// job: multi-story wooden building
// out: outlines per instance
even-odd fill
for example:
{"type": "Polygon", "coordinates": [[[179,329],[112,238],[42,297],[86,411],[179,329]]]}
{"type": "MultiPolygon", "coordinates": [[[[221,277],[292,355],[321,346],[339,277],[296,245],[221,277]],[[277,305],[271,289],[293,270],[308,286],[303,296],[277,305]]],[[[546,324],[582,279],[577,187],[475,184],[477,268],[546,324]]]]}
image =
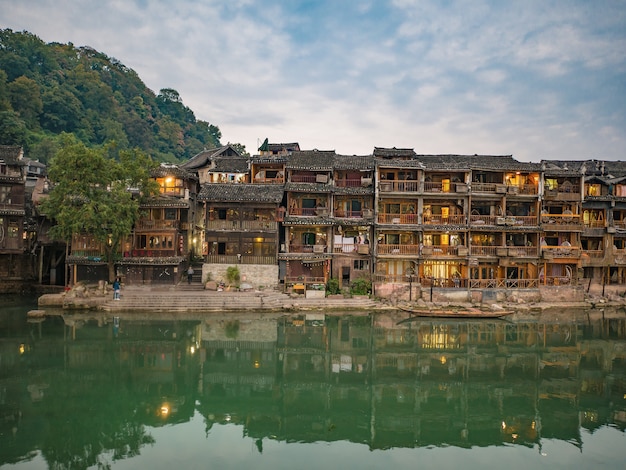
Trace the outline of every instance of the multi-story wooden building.
{"type": "MultiPolygon", "coordinates": [[[[433,289],[460,289],[464,291],[529,290],[568,285],[582,285],[581,279],[626,284],[626,163],[618,162],[545,160],[535,163],[519,162],[509,155],[418,155],[413,149],[375,148],[371,155],[357,156],[339,155],[334,151],[302,151],[297,143],[272,144],[265,141],[255,156],[242,156],[230,145],[204,151],[182,165],[162,165],[154,175],[162,194],[142,206],[143,214],[121,249],[118,271],[129,282],[177,282],[189,261],[203,261],[203,280],[223,278],[227,267],[237,265],[251,286],[282,285],[296,289],[320,288],[332,278],[346,287],[362,276],[372,281],[377,296],[414,296],[416,285],[433,289]]],[[[6,251],[9,231],[22,241],[23,225],[7,207],[19,199],[20,178],[8,172],[20,172],[16,154],[9,166],[5,157],[0,183],[4,183],[0,203],[6,251]]],[[[79,235],[72,244],[68,264],[76,268],[72,280],[95,280],[103,276],[99,271],[101,249],[79,235]]]]}
{"type": "MultiPolygon", "coordinates": [[[[159,187],[159,194],[143,203],[140,208],[141,217],[137,220],[130,236],[121,242],[116,265],[116,273],[125,282],[136,284],[174,284],[180,280],[183,270],[199,248],[194,241],[196,224],[200,222],[196,209],[198,179],[195,174],[171,164],[161,164],[152,174],[159,187]]],[[[67,261],[71,271],[70,278],[73,283],[80,281],[95,281],[108,279],[107,264],[103,258],[104,248],[87,234],[75,234],[72,239],[70,254],[67,261]]]]}
{"type": "Polygon", "coordinates": [[[20,258],[26,247],[25,242],[26,238],[24,230],[25,214],[25,197],[26,165],[22,148],[18,146],[0,146],[0,278],[7,279],[18,279],[22,277],[29,277],[31,274],[20,258]]]}

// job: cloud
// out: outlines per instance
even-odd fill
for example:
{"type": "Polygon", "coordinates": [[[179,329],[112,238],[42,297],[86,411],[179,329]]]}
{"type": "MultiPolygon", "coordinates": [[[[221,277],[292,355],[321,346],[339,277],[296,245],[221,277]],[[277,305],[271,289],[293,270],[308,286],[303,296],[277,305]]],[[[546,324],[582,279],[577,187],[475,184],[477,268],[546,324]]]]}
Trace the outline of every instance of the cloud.
{"type": "Polygon", "coordinates": [[[272,141],[298,141],[303,148],[335,149],[342,154],[367,154],[376,146],[410,147],[421,153],[507,153],[527,161],[550,157],[623,159],[626,146],[626,11],[621,1],[590,2],[530,0],[526,2],[395,0],[391,2],[341,2],[322,0],[314,2],[238,1],[86,1],[64,9],[51,0],[0,0],[0,26],[33,32],[44,40],[87,45],[121,61],[136,72],[153,91],[174,87],[197,117],[220,127],[224,141],[241,142],[253,153],[266,136],[272,141]]]}

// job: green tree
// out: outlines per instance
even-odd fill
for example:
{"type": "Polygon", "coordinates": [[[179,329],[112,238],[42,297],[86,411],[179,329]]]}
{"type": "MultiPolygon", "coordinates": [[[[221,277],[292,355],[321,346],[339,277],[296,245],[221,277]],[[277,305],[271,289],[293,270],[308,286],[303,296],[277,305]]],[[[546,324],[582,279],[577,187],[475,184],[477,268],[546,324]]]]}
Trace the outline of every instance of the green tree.
{"type": "Polygon", "coordinates": [[[31,128],[38,128],[38,118],[43,109],[43,105],[39,86],[35,81],[24,76],[22,76],[7,85],[10,100],[12,107],[31,128]]]}
{"type": "Polygon", "coordinates": [[[51,235],[70,241],[73,234],[85,234],[93,237],[103,248],[109,271],[109,280],[113,281],[115,277],[115,257],[119,252],[120,242],[130,235],[133,226],[138,218],[141,199],[156,194],[156,183],[150,179],[150,172],[154,165],[149,158],[139,150],[120,151],[118,161],[105,158],[105,150],[89,148],[70,135],[64,135],[61,142],[61,147],[50,163],[49,176],[53,184],[53,188],[43,206],[43,212],[55,221],[55,225],[51,230],[51,235]]]}
{"type": "Polygon", "coordinates": [[[5,145],[23,145],[26,138],[27,129],[23,121],[12,109],[7,111],[0,111],[0,142],[5,145]]]}

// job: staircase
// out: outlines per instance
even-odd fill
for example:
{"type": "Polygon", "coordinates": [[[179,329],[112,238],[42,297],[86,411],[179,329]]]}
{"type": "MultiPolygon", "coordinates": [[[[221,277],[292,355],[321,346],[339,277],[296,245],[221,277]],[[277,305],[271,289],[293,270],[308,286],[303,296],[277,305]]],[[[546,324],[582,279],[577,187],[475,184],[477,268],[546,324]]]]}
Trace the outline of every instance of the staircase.
{"type": "Polygon", "coordinates": [[[286,294],[271,290],[259,292],[245,292],[227,291],[219,292],[205,290],[199,282],[188,285],[186,279],[177,286],[128,286],[122,290],[121,301],[109,300],[101,306],[101,310],[110,311],[173,312],[213,312],[272,311],[327,310],[343,311],[348,310],[370,310],[382,307],[379,303],[366,297],[359,297],[350,299],[340,298],[307,299],[303,297],[293,298],[286,294]]]}

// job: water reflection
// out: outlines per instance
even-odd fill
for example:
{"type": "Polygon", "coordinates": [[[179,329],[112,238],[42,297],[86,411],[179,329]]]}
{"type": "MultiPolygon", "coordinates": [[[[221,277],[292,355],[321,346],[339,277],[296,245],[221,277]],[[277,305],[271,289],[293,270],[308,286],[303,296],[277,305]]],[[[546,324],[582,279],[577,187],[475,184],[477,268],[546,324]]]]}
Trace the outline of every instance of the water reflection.
{"type": "Polygon", "coordinates": [[[467,448],[509,444],[540,448],[544,439],[557,439],[581,447],[581,431],[610,426],[623,432],[626,425],[626,320],[619,318],[570,323],[486,321],[450,322],[424,320],[398,325],[396,315],[325,317],[319,314],[273,318],[252,317],[184,318],[180,316],[144,318],[132,314],[115,317],[87,314],[66,314],[28,321],[24,315],[1,313],[0,318],[0,465],[28,460],[39,452],[50,466],[83,468],[102,464],[103,454],[114,460],[137,456],[144,446],[155,443],[150,428],[190,421],[197,412],[204,418],[206,434],[217,424],[239,424],[261,453],[266,439],[285,442],[359,442],[373,449],[453,446],[467,448]]]}

